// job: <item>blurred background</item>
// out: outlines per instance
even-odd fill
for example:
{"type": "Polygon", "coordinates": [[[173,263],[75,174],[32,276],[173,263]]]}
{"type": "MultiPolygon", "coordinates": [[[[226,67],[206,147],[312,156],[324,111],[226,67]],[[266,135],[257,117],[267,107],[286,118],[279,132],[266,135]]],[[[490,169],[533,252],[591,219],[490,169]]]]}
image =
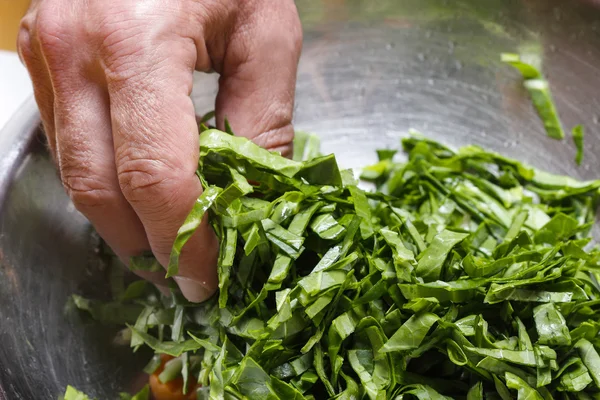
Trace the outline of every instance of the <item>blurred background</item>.
{"type": "Polygon", "coordinates": [[[16,38],[20,19],[24,14],[29,4],[29,0],[0,0],[0,49],[5,50],[10,50],[14,51],[16,48],[16,38]]]}
{"type": "Polygon", "coordinates": [[[0,0],[0,130],[12,115],[32,92],[31,85],[26,71],[19,61],[16,51],[16,41],[20,19],[26,12],[30,0],[0,0]]]}

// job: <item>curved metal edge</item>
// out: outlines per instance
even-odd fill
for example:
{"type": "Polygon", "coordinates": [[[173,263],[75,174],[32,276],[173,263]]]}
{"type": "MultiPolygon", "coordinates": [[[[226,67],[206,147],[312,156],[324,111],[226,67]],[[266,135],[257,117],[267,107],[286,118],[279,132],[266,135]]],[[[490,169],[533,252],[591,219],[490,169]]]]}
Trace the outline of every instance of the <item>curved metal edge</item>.
{"type": "Polygon", "coordinates": [[[28,152],[31,144],[38,134],[38,129],[41,121],[39,112],[33,96],[31,96],[22,105],[0,132],[0,211],[2,208],[11,183],[28,152]]]}
{"type": "MultiPolygon", "coordinates": [[[[38,108],[32,95],[22,105],[0,132],[0,210],[2,209],[11,184],[28,153],[30,148],[38,133],[38,129],[41,121],[38,108]]],[[[0,381],[0,400],[8,400],[6,393],[0,381]]]]}

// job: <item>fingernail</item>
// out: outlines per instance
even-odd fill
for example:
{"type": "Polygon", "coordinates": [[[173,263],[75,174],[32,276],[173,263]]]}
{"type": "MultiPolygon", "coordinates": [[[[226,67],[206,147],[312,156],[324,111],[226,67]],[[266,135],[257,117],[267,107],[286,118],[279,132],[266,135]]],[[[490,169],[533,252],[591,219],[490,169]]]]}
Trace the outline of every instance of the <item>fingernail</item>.
{"type": "Polygon", "coordinates": [[[185,298],[191,302],[202,302],[208,299],[213,295],[214,291],[209,290],[206,286],[201,283],[195,281],[188,278],[176,276],[174,279],[178,285],[181,291],[185,298]]]}

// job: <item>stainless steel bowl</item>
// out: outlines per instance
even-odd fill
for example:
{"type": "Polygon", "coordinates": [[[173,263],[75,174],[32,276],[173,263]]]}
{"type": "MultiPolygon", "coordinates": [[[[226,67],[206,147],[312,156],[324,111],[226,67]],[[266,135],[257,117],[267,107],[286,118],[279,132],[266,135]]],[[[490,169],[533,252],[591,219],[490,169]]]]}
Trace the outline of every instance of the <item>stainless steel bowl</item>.
{"type": "MultiPolygon", "coordinates": [[[[544,169],[585,179],[600,177],[600,12],[593,3],[561,0],[297,0],[305,31],[305,45],[300,67],[297,94],[296,127],[320,134],[324,151],[336,153],[341,164],[353,168],[374,160],[374,149],[398,146],[398,139],[411,127],[454,146],[476,143],[544,169]],[[585,161],[580,168],[573,162],[575,150],[569,137],[563,143],[548,139],[521,85],[519,74],[499,61],[500,52],[520,51],[524,48],[539,48],[544,54],[544,68],[566,129],[582,122],[587,128],[585,161]]],[[[114,344],[115,327],[101,326],[64,310],[68,298],[73,292],[102,297],[108,295],[106,264],[96,254],[98,242],[88,222],[76,211],[64,193],[40,135],[38,114],[34,102],[28,101],[0,135],[0,399],[53,399],[70,383],[102,399],[113,399],[118,391],[131,389],[141,377],[138,373],[145,355],[132,356],[128,347],[114,344]]],[[[216,90],[215,76],[199,76],[193,93],[199,111],[211,110],[216,90]]]]}

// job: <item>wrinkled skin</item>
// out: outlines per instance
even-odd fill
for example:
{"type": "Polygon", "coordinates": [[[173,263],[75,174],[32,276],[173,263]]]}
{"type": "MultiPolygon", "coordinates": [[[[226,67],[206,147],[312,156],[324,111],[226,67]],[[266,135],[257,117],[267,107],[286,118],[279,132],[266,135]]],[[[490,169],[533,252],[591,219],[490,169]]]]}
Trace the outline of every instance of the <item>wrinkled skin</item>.
{"type": "MultiPolygon", "coordinates": [[[[219,90],[215,104],[217,124],[221,129],[226,116],[236,134],[248,137],[266,148],[290,154],[293,135],[291,123],[297,65],[302,43],[301,27],[293,0],[35,0],[22,22],[18,40],[19,54],[29,70],[50,149],[56,161],[63,184],[78,210],[90,220],[103,238],[124,261],[146,250],[151,250],[163,266],[168,264],[170,250],[178,229],[203,188],[195,175],[199,155],[198,129],[190,96],[194,70],[220,73],[219,90]]],[[[205,220],[182,253],[179,276],[175,278],[184,295],[191,301],[204,301],[217,287],[216,261],[218,250],[217,239],[205,220]]],[[[140,273],[159,285],[164,284],[163,273],[140,273]]]]}

